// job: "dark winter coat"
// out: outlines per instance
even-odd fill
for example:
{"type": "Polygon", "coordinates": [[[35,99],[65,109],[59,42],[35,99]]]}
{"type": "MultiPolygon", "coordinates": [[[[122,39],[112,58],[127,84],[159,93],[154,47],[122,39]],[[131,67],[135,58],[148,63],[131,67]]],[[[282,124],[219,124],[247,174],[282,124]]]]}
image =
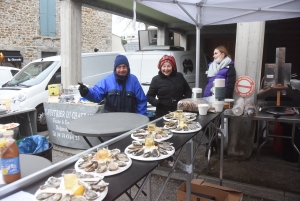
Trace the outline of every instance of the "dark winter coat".
{"type": "Polygon", "coordinates": [[[175,111],[177,108],[177,104],[180,100],[191,97],[192,92],[187,82],[181,73],[174,71],[168,76],[166,76],[159,70],[159,74],[152,79],[149,90],[147,94],[148,101],[151,105],[156,107],[156,118],[160,117],[166,114],[170,111],[175,111]],[[157,97],[159,99],[156,99],[156,95],[157,97]]]}
{"type": "Polygon", "coordinates": [[[212,96],[211,88],[212,88],[214,80],[217,78],[220,79],[225,79],[225,98],[232,98],[236,79],[236,73],[235,68],[233,62],[231,62],[228,66],[221,69],[219,71],[214,77],[208,77],[208,83],[205,88],[204,92],[203,97],[207,97],[212,96]]]}

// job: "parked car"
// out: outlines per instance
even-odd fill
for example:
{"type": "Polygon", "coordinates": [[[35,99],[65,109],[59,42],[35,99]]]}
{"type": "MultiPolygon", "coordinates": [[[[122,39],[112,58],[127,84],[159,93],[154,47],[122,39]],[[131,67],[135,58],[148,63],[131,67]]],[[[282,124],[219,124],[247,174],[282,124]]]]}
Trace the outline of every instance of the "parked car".
{"type": "MultiPolygon", "coordinates": [[[[29,63],[25,67],[0,89],[0,102],[8,98],[17,98],[20,102],[20,107],[36,108],[37,112],[37,128],[39,132],[47,129],[47,126],[44,111],[43,102],[48,102],[48,90],[47,86],[51,84],[61,84],[61,56],[55,56],[36,60],[29,63]]],[[[118,53],[82,53],[82,79],[85,84],[92,86],[104,77],[113,72],[113,61],[118,53]]]]}
{"type": "Polygon", "coordinates": [[[1,88],[3,84],[4,84],[10,80],[12,79],[12,77],[20,71],[20,69],[11,67],[4,66],[0,66],[0,88],[1,88]]]}

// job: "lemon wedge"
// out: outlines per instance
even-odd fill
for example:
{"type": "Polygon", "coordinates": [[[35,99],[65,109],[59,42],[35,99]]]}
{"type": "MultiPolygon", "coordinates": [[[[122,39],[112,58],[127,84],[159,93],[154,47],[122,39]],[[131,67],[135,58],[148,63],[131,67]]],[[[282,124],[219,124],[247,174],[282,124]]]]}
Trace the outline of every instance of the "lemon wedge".
{"type": "Polygon", "coordinates": [[[73,191],[73,195],[83,195],[84,191],[85,190],[83,185],[79,185],[74,187],[73,186],[72,193],[73,191]]]}

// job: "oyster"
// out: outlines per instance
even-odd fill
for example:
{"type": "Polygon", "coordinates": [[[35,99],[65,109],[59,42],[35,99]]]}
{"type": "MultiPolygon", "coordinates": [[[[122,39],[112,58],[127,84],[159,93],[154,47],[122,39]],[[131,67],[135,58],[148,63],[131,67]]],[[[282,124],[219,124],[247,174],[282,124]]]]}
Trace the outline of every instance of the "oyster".
{"type": "Polygon", "coordinates": [[[127,165],[127,163],[123,161],[116,161],[116,163],[117,163],[119,167],[123,167],[127,165]]]}
{"type": "Polygon", "coordinates": [[[72,196],[71,201],[86,201],[85,197],[81,196],[72,196]]]}
{"type": "Polygon", "coordinates": [[[118,149],[112,149],[114,150],[110,150],[110,152],[112,156],[116,155],[120,153],[120,150],[118,149]]]}
{"type": "Polygon", "coordinates": [[[71,195],[67,194],[60,200],[63,201],[71,201],[71,197],[72,199],[71,195]]]}
{"type": "Polygon", "coordinates": [[[45,201],[58,201],[62,198],[62,194],[60,193],[55,193],[55,194],[47,198],[45,201]]]}
{"type": "Polygon", "coordinates": [[[107,169],[107,167],[105,163],[100,163],[99,162],[98,167],[96,170],[97,173],[102,173],[106,171],[107,169]]]}
{"type": "Polygon", "coordinates": [[[144,153],[144,149],[140,149],[137,151],[132,153],[133,155],[138,156],[142,155],[144,153]]]}
{"type": "Polygon", "coordinates": [[[143,156],[145,158],[147,158],[151,156],[151,151],[148,151],[144,153],[143,156]]]}
{"type": "Polygon", "coordinates": [[[167,151],[164,150],[160,148],[158,150],[160,154],[165,155],[169,154],[167,152],[167,151]]]}
{"type": "Polygon", "coordinates": [[[85,198],[89,200],[93,200],[99,197],[97,193],[93,190],[85,190],[84,195],[85,198]]]}
{"type": "Polygon", "coordinates": [[[58,188],[59,187],[61,183],[61,179],[55,177],[51,177],[47,180],[47,184],[48,184],[55,187],[56,188],[58,188]]]}
{"type": "Polygon", "coordinates": [[[98,166],[98,162],[94,161],[93,161],[91,166],[88,167],[84,169],[86,172],[91,172],[95,170],[95,168],[96,170],[98,166]]]}
{"type": "Polygon", "coordinates": [[[55,194],[53,193],[39,193],[36,197],[37,200],[43,200],[55,194]]]}
{"type": "Polygon", "coordinates": [[[77,168],[83,169],[87,168],[93,165],[93,161],[85,161],[77,166],[79,167],[77,168]]]}
{"type": "Polygon", "coordinates": [[[59,187],[55,186],[49,184],[45,184],[41,186],[40,187],[41,190],[52,188],[57,188],[59,187]]]}
{"type": "Polygon", "coordinates": [[[160,155],[159,151],[157,149],[153,149],[151,154],[153,158],[154,157],[159,157],[160,155]]]}
{"type": "Polygon", "coordinates": [[[160,134],[155,134],[155,139],[162,139],[162,135],[160,134]]]}
{"type": "Polygon", "coordinates": [[[82,174],[80,178],[93,178],[95,177],[91,174],[82,174]]]}
{"type": "Polygon", "coordinates": [[[136,147],[142,147],[143,145],[141,141],[132,141],[132,145],[136,147]]]}
{"type": "Polygon", "coordinates": [[[96,192],[100,191],[101,192],[105,190],[106,186],[110,185],[108,184],[110,183],[106,183],[102,180],[101,179],[100,183],[99,183],[96,185],[91,185],[92,190],[96,191],[96,192]]]}
{"type": "Polygon", "coordinates": [[[129,162],[129,158],[128,157],[125,153],[121,153],[117,155],[116,154],[116,158],[121,161],[125,162],[129,162]]]}
{"type": "Polygon", "coordinates": [[[118,167],[118,163],[112,161],[108,162],[108,166],[107,164],[109,170],[112,171],[113,171],[117,170],[119,166],[118,167]]]}

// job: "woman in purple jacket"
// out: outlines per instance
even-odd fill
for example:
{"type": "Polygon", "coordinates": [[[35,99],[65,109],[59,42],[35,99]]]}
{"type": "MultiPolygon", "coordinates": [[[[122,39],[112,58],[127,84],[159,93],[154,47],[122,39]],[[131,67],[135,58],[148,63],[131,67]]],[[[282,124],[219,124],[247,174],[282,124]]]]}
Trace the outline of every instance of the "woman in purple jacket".
{"type": "MultiPolygon", "coordinates": [[[[225,79],[225,98],[232,98],[236,77],[236,73],[234,65],[234,63],[229,56],[227,49],[223,46],[219,46],[214,50],[214,54],[213,56],[214,60],[209,66],[209,68],[207,74],[208,79],[208,83],[205,88],[204,92],[203,97],[208,97],[213,95],[214,87],[214,80],[217,78],[221,79],[225,79]]],[[[213,150],[217,151],[217,144],[215,140],[211,142],[211,155],[213,154],[213,150]]],[[[205,154],[206,158],[208,155],[208,147],[207,148],[205,154]]],[[[205,136],[208,136],[207,132],[205,136]]]]}
{"type": "Polygon", "coordinates": [[[223,46],[219,46],[214,50],[214,54],[213,56],[214,60],[209,66],[209,68],[207,74],[208,79],[208,83],[205,88],[204,92],[203,97],[207,97],[212,96],[213,89],[214,85],[214,80],[217,78],[221,79],[225,79],[225,98],[232,98],[236,77],[236,73],[234,65],[234,63],[229,56],[227,49],[223,46]]]}

